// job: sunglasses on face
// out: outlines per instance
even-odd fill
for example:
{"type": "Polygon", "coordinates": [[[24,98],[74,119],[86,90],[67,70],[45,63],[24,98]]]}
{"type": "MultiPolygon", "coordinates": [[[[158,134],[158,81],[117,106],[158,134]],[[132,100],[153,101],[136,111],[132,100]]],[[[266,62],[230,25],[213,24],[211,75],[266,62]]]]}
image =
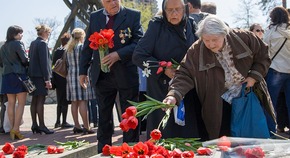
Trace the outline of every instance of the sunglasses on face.
{"type": "Polygon", "coordinates": [[[254,30],[257,32],[261,32],[264,33],[264,30],[260,29],[262,30],[259,29],[254,30]]]}

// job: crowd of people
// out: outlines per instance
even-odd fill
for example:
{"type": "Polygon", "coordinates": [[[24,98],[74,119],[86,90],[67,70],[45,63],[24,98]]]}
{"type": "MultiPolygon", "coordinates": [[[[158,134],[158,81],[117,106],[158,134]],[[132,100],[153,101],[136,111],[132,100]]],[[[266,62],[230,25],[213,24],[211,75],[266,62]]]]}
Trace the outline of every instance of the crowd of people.
{"type": "MultiPolygon", "coordinates": [[[[130,105],[127,100],[138,102],[140,96],[139,91],[167,104],[172,104],[185,107],[185,125],[177,124],[172,112],[165,129],[161,129],[163,138],[181,137],[185,138],[198,137],[202,140],[214,139],[225,135],[231,137],[231,101],[240,95],[243,83],[248,87],[254,87],[263,93],[261,101],[265,110],[269,132],[283,132],[285,127],[289,127],[290,117],[290,29],[289,12],[285,8],[278,6],[273,8],[269,14],[270,23],[264,30],[262,25],[258,23],[253,23],[248,30],[231,28],[227,23],[216,16],[216,4],[196,0],[163,0],[161,12],[150,20],[147,32],[143,31],[141,23],[141,12],[121,5],[121,0],[102,0],[103,8],[91,13],[86,33],[82,28],[74,28],[71,33],[65,33],[61,38],[62,46],[55,51],[51,62],[50,53],[46,42],[51,32],[51,28],[42,24],[36,27],[37,37],[30,45],[28,55],[25,51],[25,47],[21,41],[23,30],[20,26],[15,25],[8,28],[5,42],[0,48],[0,63],[2,68],[1,101],[1,123],[3,127],[3,111],[7,110],[11,126],[9,131],[4,131],[0,125],[1,132],[10,132],[11,139],[23,139],[20,128],[27,92],[21,81],[31,78],[37,89],[31,93],[32,101],[30,106],[32,123],[31,132],[36,133],[54,134],[54,131],[46,127],[44,117],[44,102],[49,89],[55,88],[57,95],[57,114],[55,128],[73,128],[73,133],[91,134],[96,132],[90,127],[91,120],[97,126],[98,152],[100,153],[106,144],[112,145],[112,136],[114,131],[112,113],[117,96],[122,114],[130,105]],[[112,40],[114,45],[106,56],[100,57],[100,49],[93,49],[90,36],[94,33],[106,29],[111,29],[115,32],[112,40]],[[65,54],[68,71],[66,78],[52,72],[52,65],[65,54]],[[161,61],[174,61],[180,64],[178,68],[168,67],[159,73],[158,66],[150,65],[161,61]],[[150,72],[146,79],[146,89],[139,90],[139,76],[142,70],[149,68],[150,72]],[[68,106],[70,102],[73,119],[73,125],[66,121],[68,106]],[[101,70],[101,65],[106,65],[110,72],[101,70]],[[8,104],[7,109],[3,104],[7,100],[8,104]],[[79,121],[78,113],[81,117],[82,125],[79,121]]],[[[164,109],[157,109],[148,116],[146,126],[148,139],[152,130],[156,128],[165,114],[164,109]]],[[[139,142],[140,126],[123,133],[123,142],[139,142]]]]}

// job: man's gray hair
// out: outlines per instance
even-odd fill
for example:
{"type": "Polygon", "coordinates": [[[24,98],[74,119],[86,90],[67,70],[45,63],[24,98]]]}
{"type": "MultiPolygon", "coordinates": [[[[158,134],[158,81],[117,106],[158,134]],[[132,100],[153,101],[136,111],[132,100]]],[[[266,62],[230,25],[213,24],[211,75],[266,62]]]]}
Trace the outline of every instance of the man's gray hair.
{"type": "Polygon", "coordinates": [[[230,28],[220,19],[215,15],[209,15],[207,16],[206,16],[204,20],[203,20],[198,24],[198,28],[196,32],[196,35],[200,38],[203,34],[207,34],[218,35],[216,34],[223,35],[227,35],[229,32],[230,28]]]}

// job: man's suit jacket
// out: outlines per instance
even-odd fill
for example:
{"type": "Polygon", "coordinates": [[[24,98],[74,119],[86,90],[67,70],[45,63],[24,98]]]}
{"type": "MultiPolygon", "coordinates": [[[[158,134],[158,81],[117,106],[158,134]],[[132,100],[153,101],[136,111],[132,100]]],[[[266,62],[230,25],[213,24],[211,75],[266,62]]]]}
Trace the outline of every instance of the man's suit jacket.
{"type": "MultiPolygon", "coordinates": [[[[114,43],[114,47],[109,52],[117,51],[119,55],[121,60],[114,63],[110,70],[110,73],[113,73],[117,82],[119,88],[127,88],[139,85],[138,76],[138,72],[137,67],[132,62],[132,55],[136,45],[139,40],[143,35],[143,32],[140,20],[142,14],[138,11],[134,10],[124,7],[121,7],[120,12],[116,16],[114,20],[113,30],[115,35],[113,39],[114,43]],[[119,37],[120,32],[126,30],[131,32],[132,37],[125,37],[125,43],[121,42],[122,38],[119,37]]],[[[92,84],[96,85],[101,71],[100,66],[100,59],[98,50],[93,50],[89,47],[90,41],[87,39],[95,32],[100,32],[100,30],[106,28],[106,16],[103,12],[104,9],[101,9],[92,13],[90,17],[90,22],[86,36],[86,38],[81,56],[80,63],[80,75],[87,75],[87,71],[90,65],[89,64],[93,56],[92,69],[91,67],[92,77],[92,84]]]]}

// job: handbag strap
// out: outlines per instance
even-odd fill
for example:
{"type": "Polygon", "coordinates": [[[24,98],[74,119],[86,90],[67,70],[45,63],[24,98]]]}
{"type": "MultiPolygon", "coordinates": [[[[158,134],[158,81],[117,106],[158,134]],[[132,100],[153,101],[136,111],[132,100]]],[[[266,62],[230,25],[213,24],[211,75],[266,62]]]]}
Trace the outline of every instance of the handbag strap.
{"type": "Polygon", "coordinates": [[[287,40],[287,39],[286,37],[284,41],[276,53],[272,58],[271,60],[273,61],[273,60],[280,51],[286,42],[287,40]]]}

